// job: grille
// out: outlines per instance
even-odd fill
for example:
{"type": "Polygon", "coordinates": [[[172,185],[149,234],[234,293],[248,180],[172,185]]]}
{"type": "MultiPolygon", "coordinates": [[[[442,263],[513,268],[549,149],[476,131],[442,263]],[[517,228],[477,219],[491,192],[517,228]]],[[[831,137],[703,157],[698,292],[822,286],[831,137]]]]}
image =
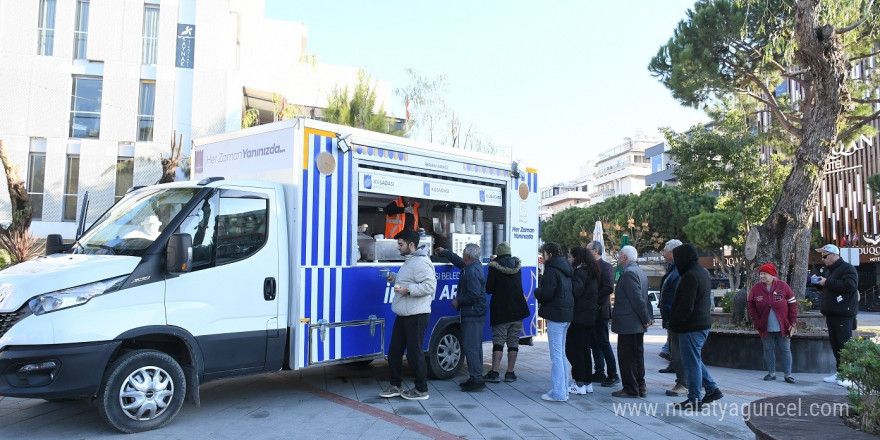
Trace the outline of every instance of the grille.
{"type": "Polygon", "coordinates": [[[31,314],[30,308],[26,304],[18,310],[14,312],[8,313],[0,313],[0,338],[14,325],[19,321],[27,316],[31,314]]]}

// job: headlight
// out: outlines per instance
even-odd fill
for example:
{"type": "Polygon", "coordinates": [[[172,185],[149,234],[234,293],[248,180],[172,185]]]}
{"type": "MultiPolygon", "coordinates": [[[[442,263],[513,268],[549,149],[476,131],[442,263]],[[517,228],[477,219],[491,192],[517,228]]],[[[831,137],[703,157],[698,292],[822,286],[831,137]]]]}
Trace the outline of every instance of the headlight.
{"type": "Polygon", "coordinates": [[[81,305],[87,303],[90,299],[116,290],[129,275],[119,277],[113,278],[84,285],[40,295],[31,299],[28,304],[35,315],[39,315],[70,307],[81,305]]]}

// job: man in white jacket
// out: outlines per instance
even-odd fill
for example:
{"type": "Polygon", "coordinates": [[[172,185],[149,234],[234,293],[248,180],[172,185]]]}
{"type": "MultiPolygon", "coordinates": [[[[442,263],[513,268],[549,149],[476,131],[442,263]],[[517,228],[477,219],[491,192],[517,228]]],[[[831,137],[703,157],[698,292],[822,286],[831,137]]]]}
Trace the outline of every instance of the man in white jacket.
{"type": "Polygon", "coordinates": [[[405,229],[395,236],[400,254],[406,258],[398,273],[389,273],[387,280],[394,285],[395,294],[392,300],[392,310],[397,316],[393,325],[388,357],[392,377],[389,387],[379,395],[388,398],[399,396],[409,400],[428,400],[427,375],[427,367],[422,347],[436,288],[436,277],[434,267],[429,257],[429,249],[418,247],[419,235],[413,230],[405,229]],[[409,364],[415,373],[414,389],[402,391],[402,360],[405,348],[409,364]]]}

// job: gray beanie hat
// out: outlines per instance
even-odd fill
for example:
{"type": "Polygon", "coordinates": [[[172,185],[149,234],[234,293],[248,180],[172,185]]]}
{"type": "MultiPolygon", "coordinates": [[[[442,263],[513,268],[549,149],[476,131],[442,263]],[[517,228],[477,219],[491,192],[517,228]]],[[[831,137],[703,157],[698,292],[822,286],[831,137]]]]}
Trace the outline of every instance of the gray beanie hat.
{"type": "Polygon", "coordinates": [[[511,253],[511,249],[508,243],[504,242],[500,242],[496,247],[495,252],[496,255],[510,255],[511,253]]]}

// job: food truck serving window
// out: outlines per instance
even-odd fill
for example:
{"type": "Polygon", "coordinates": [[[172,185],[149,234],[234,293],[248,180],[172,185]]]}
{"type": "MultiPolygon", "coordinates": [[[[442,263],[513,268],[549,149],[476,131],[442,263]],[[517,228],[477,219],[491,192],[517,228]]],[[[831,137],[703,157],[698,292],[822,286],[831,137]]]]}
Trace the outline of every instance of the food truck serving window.
{"type": "Polygon", "coordinates": [[[438,200],[460,203],[502,207],[502,192],[500,188],[488,186],[483,186],[462,182],[435,179],[426,177],[375,170],[360,171],[358,178],[359,191],[380,194],[438,200]]]}

